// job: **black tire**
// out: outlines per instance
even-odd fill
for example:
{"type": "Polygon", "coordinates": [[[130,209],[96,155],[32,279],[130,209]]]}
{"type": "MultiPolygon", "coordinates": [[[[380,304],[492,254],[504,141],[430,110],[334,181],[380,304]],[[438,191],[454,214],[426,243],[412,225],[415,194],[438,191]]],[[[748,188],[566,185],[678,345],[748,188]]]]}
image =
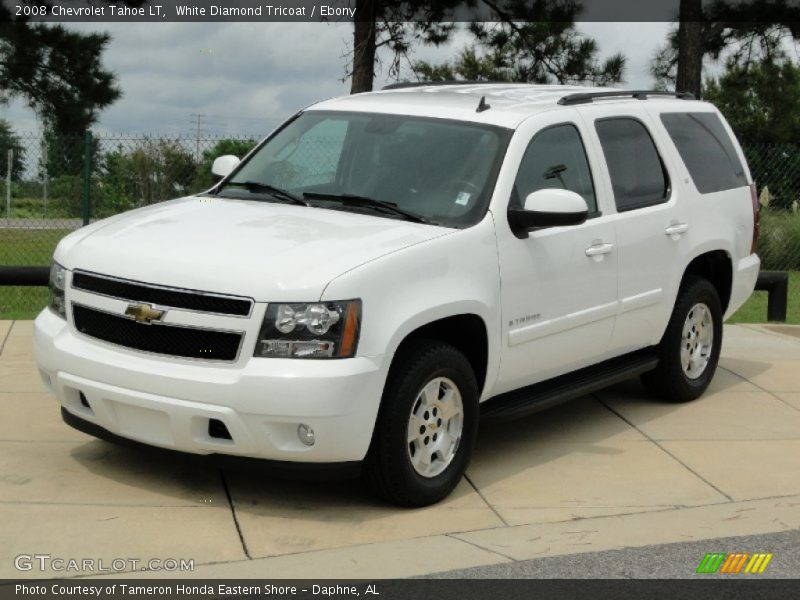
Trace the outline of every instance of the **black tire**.
{"type": "Polygon", "coordinates": [[[418,340],[405,347],[392,365],[384,391],[371,445],[363,469],[364,480],[371,491],[385,500],[397,505],[412,507],[426,506],[442,500],[456,487],[466,469],[476,439],[478,420],[478,388],[475,376],[469,362],[461,352],[449,344],[430,340],[418,340]],[[440,377],[446,378],[455,384],[461,396],[463,414],[461,439],[449,464],[440,474],[429,477],[421,476],[413,467],[409,453],[408,431],[410,418],[420,392],[426,384],[440,377]]]}
{"type": "Polygon", "coordinates": [[[678,403],[694,400],[704,393],[714,376],[719,359],[722,342],[722,319],[723,315],[717,290],[709,281],[692,275],[687,275],[679,292],[673,312],[663,337],[658,348],[659,362],[655,369],[641,376],[642,383],[649,392],[665,401],[678,403]],[[689,347],[691,340],[684,335],[683,329],[690,312],[697,304],[704,304],[709,310],[712,321],[713,338],[707,364],[700,374],[690,378],[685,371],[681,359],[681,347],[685,344],[689,347]]]}

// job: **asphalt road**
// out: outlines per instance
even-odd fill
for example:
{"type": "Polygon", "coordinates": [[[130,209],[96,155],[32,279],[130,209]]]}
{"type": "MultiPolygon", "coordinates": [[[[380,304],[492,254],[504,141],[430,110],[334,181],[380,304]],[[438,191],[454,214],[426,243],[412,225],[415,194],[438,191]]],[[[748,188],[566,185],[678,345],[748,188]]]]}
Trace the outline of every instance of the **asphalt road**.
{"type": "Polygon", "coordinates": [[[778,533],[711,539],[697,542],[677,543],[599,552],[560,556],[443,572],[430,575],[426,578],[509,579],[642,578],[671,579],[696,578],[718,578],[722,579],[741,578],[800,578],[800,529],[778,533]],[[765,552],[775,554],[765,572],[758,575],[696,574],[697,567],[707,552],[765,552]]]}

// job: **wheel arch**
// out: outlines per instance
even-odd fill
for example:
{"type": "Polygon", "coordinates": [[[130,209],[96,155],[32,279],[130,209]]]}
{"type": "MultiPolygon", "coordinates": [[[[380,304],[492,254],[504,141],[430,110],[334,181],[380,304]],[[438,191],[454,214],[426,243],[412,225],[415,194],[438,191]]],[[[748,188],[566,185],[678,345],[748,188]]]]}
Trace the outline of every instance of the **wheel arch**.
{"type": "Polygon", "coordinates": [[[453,346],[464,354],[471,366],[478,384],[479,396],[486,386],[489,361],[489,340],[488,331],[485,320],[479,315],[475,313],[460,313],[436,319],[423,324],[408,332],[398,343],[392,357],[390,369],[409,347],[416,341],[422,339],[427,339],[445,342],[453,346]]]}
{"type": "Polygon", "coordinates": [[[724,250],[718,249],[704,252],[691,260],[684,271],[679,288],[683,288],[688,276],[692,275],[706,279],[715,287],[720,298],[722,313],[726,313],[731,297],[733,278],[733,264],[730,254],[724,250]]]}

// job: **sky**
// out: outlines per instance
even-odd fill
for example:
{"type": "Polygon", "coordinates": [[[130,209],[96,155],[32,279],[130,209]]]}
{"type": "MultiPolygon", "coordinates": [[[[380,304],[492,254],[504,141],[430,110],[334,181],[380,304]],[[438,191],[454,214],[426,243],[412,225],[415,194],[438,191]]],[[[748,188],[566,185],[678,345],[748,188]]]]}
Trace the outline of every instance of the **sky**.
{"type": "MultiPolygon", "coordinates": [[[[102,112],[94,130],[101,133],[195,136],[198,114],[202,115],[200,123],[203,135],[243,134],[261,138],[287,116],[299,109],[320,100],[349,93],[349,82],[344,82],[346,56],[352,46],[352,25],[348,23],[193,23],[165,22],[154,25],[123,23],[83,23],[68,25],[71,29],[108,32],[112,38],[104,55],[104,66],[115,73],[124,96],[102,112]]],[[[596,39],[602,57],[621,51],[628,59],[625,82],[621,88],[652,88],[653,80],[649,73],[649,64],[655,50],[663,44],[670,27],[668,23],[592,23],[578,23],[579,31],[596,39]]],[[[0,117],[9,120],[17,133],[33,133],[41,129],[35,115],[22,101],[15,100],[5,106],[0,106],[0,117]]],[[[440,62],[451,58],[469,43],[469,35],[460,32],[448,45],[437,48],[419,47],[410,58],[440,62]]],[[[376,78],[376,88],[391,82],[388,72],[388,56],[384,56],[376,78]]]]}

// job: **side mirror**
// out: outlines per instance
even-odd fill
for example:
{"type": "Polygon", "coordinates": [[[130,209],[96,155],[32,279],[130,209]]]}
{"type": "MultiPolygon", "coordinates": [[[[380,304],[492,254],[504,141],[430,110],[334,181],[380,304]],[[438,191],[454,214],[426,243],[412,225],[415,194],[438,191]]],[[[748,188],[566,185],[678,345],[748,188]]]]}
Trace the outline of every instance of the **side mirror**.
{"type": "Polygon", "coordinates": [[[239,158],[233,155],[226,155],[215,158],[211,170],[215,180],[218,181],[230,174],[233,170],[240,162],[239,158]]]}
{"type": "Polygon", "coordinates": [[[588,207],[583,197],[573,191],[561,189],[543,189],[530,193],[525,200],[524,208],[509,208],[508,213],[509,222],[514,233],[526,238],[528,232],[535,229],[558,226],[569,226],[578,225],[584,222],[588,215],[588,207]]]}

